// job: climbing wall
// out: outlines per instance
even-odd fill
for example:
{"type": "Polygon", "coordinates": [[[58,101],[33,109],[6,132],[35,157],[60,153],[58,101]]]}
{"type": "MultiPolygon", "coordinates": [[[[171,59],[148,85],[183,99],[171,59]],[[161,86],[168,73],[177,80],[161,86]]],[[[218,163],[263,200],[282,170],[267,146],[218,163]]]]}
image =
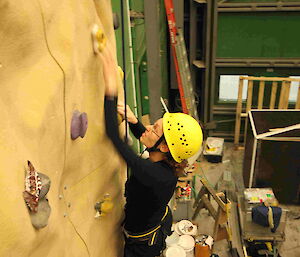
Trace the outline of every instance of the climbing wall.
{"type": "Polygon", "coordinates": [[[115,49],[115,43],[110,0],[27,0],[1,0],[0,5],[0,111],[1,119],[0,138],[0,256],[25,257],[47,256],[52,257],[71,257],[100,256],[113,257],[122,256],[122,237],[120,228],[123,212],[123,188],[126,175],[125,166],[105,134],[103,108],[104,90],[101,59],[94,53],[91,32],[95,23],[103,30],[107,38],[106,46],[115,49]],[[50,216],[45,227],[37,229],[31,224],[30,212],[23,199],[23,192],[25,188],[25,173],[28,159],[36,170],[48,176],[51,181],[51,187],[46,197],[51,208],[50,216]],[[71,139],[71,122],[74,111],[87,114],[88,126],[86,132],[82,131],[81,136],[71,139]],[[113,205],[111,212],[103,217],[95,218],[95,203],[102,200],[105,194],[109,194],[113,205]]]}

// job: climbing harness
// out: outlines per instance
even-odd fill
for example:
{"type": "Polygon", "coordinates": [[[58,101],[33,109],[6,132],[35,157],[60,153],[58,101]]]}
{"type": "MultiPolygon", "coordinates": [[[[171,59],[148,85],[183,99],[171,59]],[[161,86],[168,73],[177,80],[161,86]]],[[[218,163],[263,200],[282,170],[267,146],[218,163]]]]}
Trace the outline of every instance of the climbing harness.
{"type": "Polygon", "coordinates": [[[148,245],[151,246],[152,246],[156,243],[157,237],[159,230],[163,227],[165,219],[170,212],[169,208],[170,207],[166,206],[166,210],[164,215],[163,216],[159,225],[144,232],[140,233],[133,233],[128,231],[123,228],[124,234],[125,235],[127,239],[131,239],[131,240],[140,242],[144,241],[148,241],[148,245]]]}

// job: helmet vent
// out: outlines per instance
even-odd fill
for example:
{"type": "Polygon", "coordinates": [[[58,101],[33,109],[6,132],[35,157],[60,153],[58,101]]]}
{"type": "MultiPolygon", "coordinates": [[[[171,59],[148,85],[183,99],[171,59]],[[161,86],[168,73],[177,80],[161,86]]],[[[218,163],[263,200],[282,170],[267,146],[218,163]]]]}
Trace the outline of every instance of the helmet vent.
{"type": "Polygon", "coordinates": [[[188,146],[188,144],[185,145],[188,146]]]}
{"type": "Polygon", "coordinates": [[[177,129],[180,131],[180,128],[177,129]]]}
{"type": "Polygon", "coordinates": [[[184,145],[184,143],[181,144],[184,145]]]}
{"type": "Polygon", "coordinates": [[[186,134],[182,134],[183,138],[185,135],[186,134]]]}

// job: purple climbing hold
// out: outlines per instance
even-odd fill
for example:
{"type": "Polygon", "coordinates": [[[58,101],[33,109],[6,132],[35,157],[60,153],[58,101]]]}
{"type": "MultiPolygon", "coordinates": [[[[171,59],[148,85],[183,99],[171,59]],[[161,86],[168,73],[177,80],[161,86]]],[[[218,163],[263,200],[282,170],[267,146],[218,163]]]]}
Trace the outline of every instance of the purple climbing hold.
{"type": "Polygon", "coordinates": [[[81,115],[79,111],[77,110],[76,109],[73,113],[71,124],[71,139],[73,140],[77,139],[80,135],[81,121],[80,115],[81,115]]]}
{"type": "Polygon", "coordinates": [[[74,140],[78,138],[80,136],[82,139],[85,135],[87,130],[88,124],[88,118],[86,113],[85,112],[81,113],[77,110],[76,109],[73,113],[71,124],[71,139],[74,140]]]}
{"type": "Polygon", "coordinates": [[[88,118],[86,113],[84,112],[80,115],[81,121],[80,136],[82,139],[85,135],[87,130],[88,124],[88,118]]]}

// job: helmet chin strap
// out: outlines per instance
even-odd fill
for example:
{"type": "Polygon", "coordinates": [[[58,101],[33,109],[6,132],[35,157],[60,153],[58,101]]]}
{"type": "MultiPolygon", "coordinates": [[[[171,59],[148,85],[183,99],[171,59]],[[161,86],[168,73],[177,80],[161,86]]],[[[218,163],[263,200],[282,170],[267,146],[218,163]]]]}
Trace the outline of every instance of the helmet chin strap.
{"type": "Polygon", "coordinates": [[[146,151],[150,152],[148,153],[153,152],[161,152],[161,150],[157,148],[159,145],[164,139],[164,133],[153,146],[149,148],[148,146],[145,150],[146,151]]]}

